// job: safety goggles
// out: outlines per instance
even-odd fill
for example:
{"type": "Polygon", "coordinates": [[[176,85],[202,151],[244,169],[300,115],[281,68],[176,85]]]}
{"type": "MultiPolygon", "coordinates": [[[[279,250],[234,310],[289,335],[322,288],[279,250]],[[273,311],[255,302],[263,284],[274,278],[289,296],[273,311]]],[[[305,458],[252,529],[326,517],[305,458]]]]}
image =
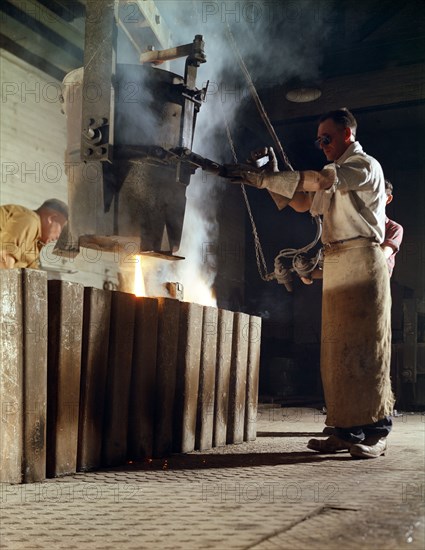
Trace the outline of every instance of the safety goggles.
{"type": "Polygon", "coordinates": [[[325,146],[328,145],[332,142],[332,140],[331,136],[325,134],[325,135],[318,137],[314,142],[316,147],[320,149],[323,144],[325,146]]]}

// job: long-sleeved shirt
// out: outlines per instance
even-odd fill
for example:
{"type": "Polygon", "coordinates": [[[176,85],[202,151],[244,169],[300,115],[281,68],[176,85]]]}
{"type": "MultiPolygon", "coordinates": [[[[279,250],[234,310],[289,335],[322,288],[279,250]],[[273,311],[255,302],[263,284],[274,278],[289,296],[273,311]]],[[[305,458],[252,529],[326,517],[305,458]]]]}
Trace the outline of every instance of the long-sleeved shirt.
{"type": "Polygon", "coordinates": [[[384,240],[386,195],[383,171],[378,161],[365,153],[359,142],[353,142],[339,159],[329,166],[334,168],[336,172],[336,181],[330,189],[316,192],[314,196],[311,211],[323,213],[323,229],[322,240],[324,244],[360,237],[372,238],[381,244],[384,240]]]}

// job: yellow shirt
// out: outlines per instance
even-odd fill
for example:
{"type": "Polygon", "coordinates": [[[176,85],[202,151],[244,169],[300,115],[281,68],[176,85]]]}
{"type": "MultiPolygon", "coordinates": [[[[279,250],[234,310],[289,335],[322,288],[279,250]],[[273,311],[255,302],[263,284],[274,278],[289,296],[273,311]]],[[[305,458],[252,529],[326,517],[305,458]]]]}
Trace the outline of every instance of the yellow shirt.
{"type": "Polygon", "coordinates": [[[41,246],[41,221],[39,215],[35,212],[22,206],[14,205],[4,205],[0,207],[0,257],[3,258],[8,255],[12,256],[15,260],[15,268],[38,268],[38,259],[41,246]]]}

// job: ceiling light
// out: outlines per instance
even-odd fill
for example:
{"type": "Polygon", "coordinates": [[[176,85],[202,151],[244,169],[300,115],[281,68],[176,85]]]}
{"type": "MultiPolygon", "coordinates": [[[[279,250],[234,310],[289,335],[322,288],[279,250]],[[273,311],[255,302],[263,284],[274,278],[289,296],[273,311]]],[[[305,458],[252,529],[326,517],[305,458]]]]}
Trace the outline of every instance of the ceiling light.
{"type": "Polygon", "coordinates": [[[286,99],[291,102],[300,103],[310,102],[316,100],[320,97],[322,93],[320,89],[316,88],[297,88],[289,90],[286,94],[286,99]]]}

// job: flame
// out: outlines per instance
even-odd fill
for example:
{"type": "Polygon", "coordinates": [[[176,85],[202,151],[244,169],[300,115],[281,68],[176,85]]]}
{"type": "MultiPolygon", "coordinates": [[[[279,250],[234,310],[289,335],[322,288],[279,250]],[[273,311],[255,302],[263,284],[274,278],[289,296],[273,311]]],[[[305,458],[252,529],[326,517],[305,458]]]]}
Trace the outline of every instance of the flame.
{"type": "MultiPolygon", "coordinates": [[[[183,283],[184,301],[187,302],[197,303],[201,305],[217,307],[217,302],[214,289],[211,287],[211,283],[204,280],[200,274],[186,270],[186,272],[177,274],[177,278],[183,283]]],[[[138,297],[144,297],[148,295],[145,284],[145,280],[149,280],[149,276],[155,268],[150,262],[149,258],[142,257],[142,255],[135,255],[133,258],[134,265],[133,294],[138,297]]],[[[164,277],[169,278],[170,274],[161,273],[160,276],[155,278],[156,286],[152,293],[152,289],[150,285],[150,295],[159,296],[169,296],[165,288],[165,283],[160,282],[164,277]]],[[[153,284],[151,279],[149,285],[153,284]]]]}
{"type": "Polygon", "coordinates": [[[146,296],[146,292],[143,274],[142,265],[142,255],[137,255],[134,257],[135,261],[134,287],[134,292],[135,296],[140,297],[146,296]]]}
{"type": "Polygon", "coordinates": [[[192,280],[189,286],[184,286],[184,300],[187,302],[192,302],[207,306],[217,307],[217,303],[215,295],[214,290],[201,279],[192,280]]]}

